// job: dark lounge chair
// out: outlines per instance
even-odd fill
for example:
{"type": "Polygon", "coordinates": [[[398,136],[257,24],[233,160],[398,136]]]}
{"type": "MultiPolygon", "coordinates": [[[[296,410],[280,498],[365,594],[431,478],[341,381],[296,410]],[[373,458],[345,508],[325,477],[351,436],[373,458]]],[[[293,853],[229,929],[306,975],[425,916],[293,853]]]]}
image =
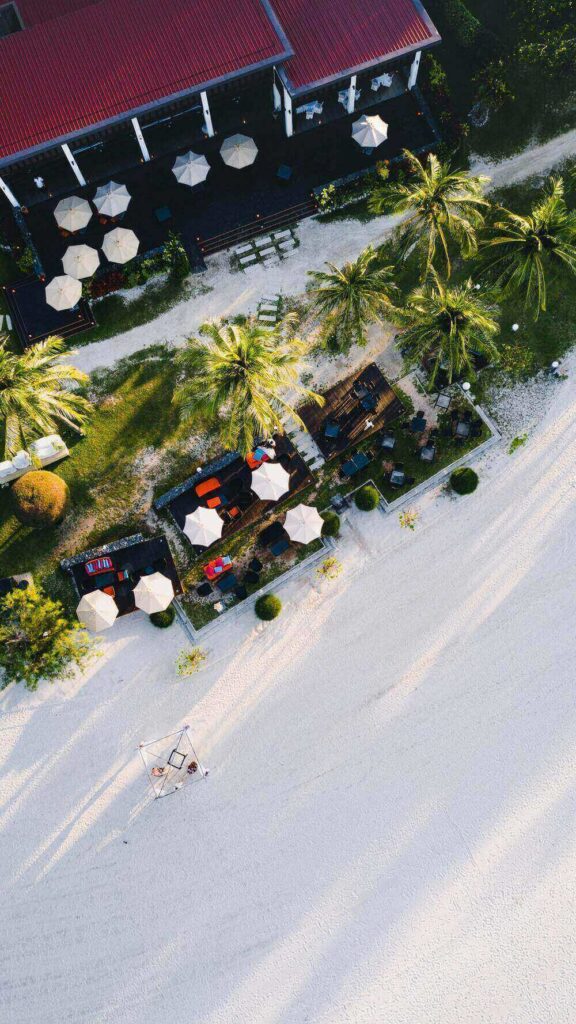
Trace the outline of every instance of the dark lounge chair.
{"type": "Polygon", "coordinates": [[[247,590],[244,584],[241,584],[236,587],[234,591],[235,595],[239,601],[245,600],[247,598],[248,594],[247,590]]]}
{"type": "Polygon", "coordinates": [[[199,596],[204,597],[208,596],[212,593],[212,589],[211,584],[207,581],[205,581],[196,588],[196,592],[199,596]]]}
{"type": "Polygon", "coordinates": [[[219,578],[216,584],[221,593],[226,593],[234,589],[238,585],[238,581],[236,577],[233,573],[228,573],[219,578]]]}
{"type": "Polygon", "coordinates": [[[286,532],[280,522],[274,522],[261,531],[258,540],[259,543],[263,546],[269,547],[280,540],[286,538],[286,532]]]}
{"type": "Polygon", "coordinates": [[[270,550],[273,557],[277,557],[287,550],[290,546],[290,541],[286,539],[282,539],[271,545],[270,550]]]}
{"type": "Polygon", "coordinates": [[[263,566],[262,562],[255,556],[251,560],[249,563],[249,568],[253,573],[258,573],[262,570],[263,566]]]}
{"type": "Polygon", "coordinates": [[[259,580],[259,573],[248,569],[244,576],[244,582],[248,584],[257,584],[259,580]]]}

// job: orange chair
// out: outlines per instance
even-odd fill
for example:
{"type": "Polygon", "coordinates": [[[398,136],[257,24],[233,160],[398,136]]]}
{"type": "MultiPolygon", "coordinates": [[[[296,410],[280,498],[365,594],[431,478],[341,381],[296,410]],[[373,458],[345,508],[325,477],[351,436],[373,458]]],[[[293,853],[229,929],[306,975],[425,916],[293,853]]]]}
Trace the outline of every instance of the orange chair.
{"type": "Polygon", "coordinates": [[[222,499],[218,496],[214,496],[206,500],[206,508],[218,508],[222,503],[222,499]]]}
{"type": "Polygon", "coordinates": [[[212,477],[198,484],[195,488],[195,492],[198,497],[201,497],[208,493],[217,489],[221,486],[221,482],[216,477],[212,477]]]}

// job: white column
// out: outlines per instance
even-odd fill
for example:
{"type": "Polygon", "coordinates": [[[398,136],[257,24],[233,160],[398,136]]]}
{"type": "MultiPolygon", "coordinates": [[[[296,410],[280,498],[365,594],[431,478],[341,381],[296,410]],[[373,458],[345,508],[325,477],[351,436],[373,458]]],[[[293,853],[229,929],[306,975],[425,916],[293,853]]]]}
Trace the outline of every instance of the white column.
{"type": "Polygon", "coordinates": [[[20,205],[13,193],[9,187],[0,176],[0,189],[8,199],[11,205],[15,208],[20,208],[20,205]]]}
{"type": "Polygon", "coordinates": [[[293,122],[292,99],[286,88],[283,86],[284,102],[285,128],[286,137],[291,137],[293,134],[293,122]]]}
{"type": "Polygon", "coordinates": [[[142,154],[143,160],[146,162],[150,161],[150,154],[143,135],[138,119],[134,116],[131,120],[134,131],[142,154]]]}
{"type": "Polygon", "coordinates": [[[202,90],[201,97],[202,105],[206,131],[208,136],[212,137],[215,135],[207,93],[202,90]]]}
{"type": "Polygon", "coordinates": [[[281,111],[282,107],[282,98],[275,81],[274,81],[272,86],[273,96],[273,107],[275,112],[281,111]]]}
{"type": "Polygon", "coordinates": [[[410,70],[408,82],[408,89],[412,89],[416,83],[421,57],[421,51],[419,50],[416,54],[412,63],[410,70]]]}
{"type": "Polygon", "coordinates": [[[349,114],[354,112],[355,106],[355,99],[356,89],[357,75],[351,76],[348,92],[347,103],[347,111],[349,114]]]}
{"type": "Polygon", "coordinates": [[[61,147],[68,162],[77,180],[81,186],[86,186],[86,181],[72,153],[68,144],[62,144],[61,147]]]}

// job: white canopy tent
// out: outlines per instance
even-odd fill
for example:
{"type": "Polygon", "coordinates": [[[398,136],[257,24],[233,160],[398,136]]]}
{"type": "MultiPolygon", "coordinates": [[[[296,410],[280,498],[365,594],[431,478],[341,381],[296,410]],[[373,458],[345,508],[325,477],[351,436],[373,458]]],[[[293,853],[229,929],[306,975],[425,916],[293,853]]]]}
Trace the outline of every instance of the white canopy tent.
{"type": "Polygon", "coordinates": [[[192,544],[207,547],[211,545],[214,541],[221,537],[223,526],[223,521],[215,509],[210,509],[203,507],[199,507],[186,516],[183,531],[192,544]]]}
{"type": "Polygon", "coordinates": [[[131,196],[126,185],[111,181],[110,182],[98,188],[93,201],[96,208],[100,214],[109,217],[114,217],[119,216],[125,212],[131,200],[131,196]]]}
{"type": "Polygon", "coordinates": [[[263,500],[269,500],[276,501],[289,490],[290,475],[279,463],[265,462],[256,470],[252,472],[252,479],[251,486],[253,491],[263,500]]]}
{"type": "Polygon", "coordinates": [[[320,537],[324,523],[318,511],[315,507],[300,504],[287,512],[285,520],[284,527],[291,540],[297,542],[304,544],[308,544],[320,537]]]}
{"type": "Polygon", "coordinates": [[[134,589],[133,594],[136,606],[148,614],[164,611],[171,603],[174,597],[173,585],[170,579],[158,571],[149,575],[142,576],[134,589]]]}
{"type": "Polygon", "coordinates": [[[205,156],[190,151],[178,156],[172,168],[174,175],[179,183],[190,187],[194,187],[205,180],[210,170],[210,165],[205,156]]]}
{"type": "Polygon", "coordinates": [[[206,777],[208,772],[199,761],[189,734],[189,726],[185,725],[181,730],[152,741],[139,744],[139,751],[155,798],[163,797],[180,789],[186,784],[206,777]]]}
{"type": "Polygon", "coordinates": [[[253,139],[245,135],[238,133],[226,139],[223,143],[220,150],[223,161],[229,166],[236,169],[242,169],[253,164],[258,153],[258,149],[253,139]]]}
{"type": "Polygon", "coordinates": [[[100,262],[100,258],[97,250],[90,246],[83,244],[69,246],[62,260],[63,267],[65,274],[78,280],[92,276],[98,268],[100,262]]]}
{"type": "Polygon", "coordinates": [[[77,196],[69,196],[60,200],[55,209],[54,214],[56,220],[60,228],[73,233],[86,227],[92,216],[92,210],[87,200],[77,196]]]}
{"type": "Polygon", "coordinates": [[[102,248],[108,260],[113,263],[124,264],[128,262],[136,256],[139,246],[139,241],[135,233],[130,229],[118,227],[107,233],[103,241],[102,248]]]}
{"type": "Polygon", "coordinates": [[[96,590],[83,596],[77,607],[77,616],[80,622],[92,632],[99,632],[112,626],[118,615],[118,608],[113,598],[101,590],[96,590]]]}
{"type": "Polygon", "coordinates": [[[45,288],[46,303],[56,310],[63,310],[72,308],[79,302],[82,294],[82,286],[80,281],[66,274],[55,277],[45,288]]]}
{"type": "Polygon", "coordinates": [[[382,120],[379,115],[368,116],[364,115],[352,125],[352,137],[357,144],[364,148],[376,148],[384,142],[388,137],[388,124],[382,120]]]}

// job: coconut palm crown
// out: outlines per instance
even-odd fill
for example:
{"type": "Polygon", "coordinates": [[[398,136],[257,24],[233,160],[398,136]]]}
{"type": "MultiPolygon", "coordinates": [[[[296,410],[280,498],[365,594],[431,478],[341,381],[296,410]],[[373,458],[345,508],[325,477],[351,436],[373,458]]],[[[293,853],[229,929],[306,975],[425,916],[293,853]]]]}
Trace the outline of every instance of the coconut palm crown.
{"type": "Polygon", "coordinates": [[[405,256],[414,248],[419,248],[423,258],[423,278],[431,269],[439,248],[442,254],[447,274],[451,274],[450,242],[455,243],[463,256],[468,257],[477,250],[477,232],[483,223],[485,210],[490,204],[482,193],[483,187],[490,179],[480,175],[472,175],[463,170],[453,169],[450,164],[441,162],[435,154],[429,154],[426,163],[421,162],[412,152],[405,150],[404,157],[409,167],[410,177],[405,181],[387,181],[388,170],[381,172],[384,180],[377,184],[368,201],[370,210],[376,214],[393,213],[403,217],[398,236],[401,254],[405,256]]]}
{"type": "Polygon", "coordinates": [[[469,283],[465,285],[454,285],[442,281],[434,272],[432,279],[409,295],[405,307],[397,312],[396,323],[404,329],[398,340],[408,361],[414,365],[428,359],[432,360],[431,381],[433,385],[440,367],[445,368],[450,383],[465,371],[473,370],[473,359],[475,352],[494,360],[498,353],[494,338],[499,329],[495,314],[495,308],[476,294],[469,283]]]}
{"type": "Polygon", "coordinates": [[[298,377],[307,348],[305,343],[290,334],[292,322],[288,317],[283,323],[272,329],[260,325],[204,324],[200,329],[201,338],[191,338],[177,358],[183,376],[174,397],[185,419],[199,414],[218,427],[220,439],[228,449],[239,449],[244,455],[253,449],[256,440],[284,430],[284,420],[290,419],[300,426],[304,426],[290,399],[299,396],[321,403],[323,399],[299,383],[298,377]]]}
{"type": "Polygon", "coordinates": [[[548,184],[543,198],[536,203],[529,214],[524,216],[505,210],[501,211],[488,236],[480,246],[481,268],[504,294],[519,292],[524,294],[525,306],[531,309],[535,320],[547,307],[547,277],[563,265],[576,274],[576,212],[568,209],[564,195],[564,184],[560,178],[551,178],[548,184]]]}
{"type": "Polygon", "coordinates": [[[366,344],[366,330],[372,323],[380,321],[391,304],[390,296],[395,289],[392,280],[393,267],[382,266],[378,255],[370,245],[355,261],[346,263],[340,268],[331,263],[327,263],[330,272],[310,271],[309,276],[315,281],[312,293],[315,310],[323,317],[322,337],[329,347],[346,350],[354,343],[361,345],[366,344]]]}
{"type": "Polygon", "coordinates": [[[7,338],[0,338],[0,422],[3,432],[4,458],[11,458],[20,448],[26,448],[33,439],[54,432],[61,424],[80,432],[90,409],[90,403],[82,396],[70,388],[70,385],[86,384],[88,376],[72,366],[60,362],[59,358],[66,346],[61,338],[51,337],[30,347],[22,355],[9,351],[7,338]]]}

